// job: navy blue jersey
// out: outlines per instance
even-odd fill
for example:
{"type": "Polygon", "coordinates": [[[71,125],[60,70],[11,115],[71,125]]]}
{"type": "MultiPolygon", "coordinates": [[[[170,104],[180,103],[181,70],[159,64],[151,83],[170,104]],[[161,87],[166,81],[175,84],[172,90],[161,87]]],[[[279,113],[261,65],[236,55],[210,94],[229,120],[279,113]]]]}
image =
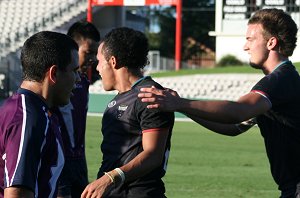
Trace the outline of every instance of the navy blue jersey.
{"type": "Polygon", "coordinates": [[[88,91],[90,83],[85,74],[81,74],[81,81],[75,84],[76,88],[72,91],[73,95],[70,99],[70,103],[63,107],[58,108],[54,108],[53,111],[58,116],[61,127],[62,139],[63,137],[64,150],[66,159],[81,159],[85,158],[85,135],[87,114],[89,97],[89,93],[88,91]]]}
{"type": "Polygon", "coordinates": [[[271,74],[267,75],[263,78],[252,88],[252,92],[256,92],[266,97],[270,102],[272,106],[270,110],[266,113],[257,117],[257,122],[265,142],[266,151],[268,156],[271,167],[271,171],[275,181],[279,185],[279,189],[283,191],[288,188],[295,188],[296,184],[300,181],[300,78],[298,73],[292,63],[288,61],[278,66],[271,74]]]}
{"type": "Polygon", "coordinates": [[[7,99],[0,109],[0,152],[1,156],[0,163],[0,173],[3,177],[0,181],[0,197],[3,197],[3,192],[6,187],[15,186],[20,186],[31,190],[35,193],[35,197],[56,197],[57,187],[56,189],[57,180],[63,167],[64,161],[61,139],[57,118],[48,111],[48,107],[40,97],[31,91],[23,89],[19,89],[17,93],[7,99]]]}
{"type": "MultiPolygon", "coordinates": [[[[174,113],[166,112],[162,112],[157,109],[146,109],[147,104],[142,102],[137,96],[141,87],[150,87],[153,85],[159,88],[163,88],[149,77],[145,77],[136,83],[131,90],[117,95],[108,105],[104,113],[102,121],[102,125],[103,141],[101,147],[103,155],[103,160],[98,175],[98,177],[102,176],[104,172],[110,171],[118,167],[125,165],[143,151],[142,142],[142,132],[147,132],[151,133],[151,130],[162,129],[169,129],[169,134],[165,150],[165,157],[161,165],[147,174],[134,181],[122,185],[118,191],[114,192],[110,195],[121,197],[138,197],[143,190],[142,195],[147,195],[148,191],[154,188],[158,189],[163,194],[165,190],[164,185],[161,179],[165,174],[166,170],[167,161],[170,149],[170,142],[174,120],[174,113]]],[[[158,195],[154,195],[151,197],[161,197],[158,195]]]]}

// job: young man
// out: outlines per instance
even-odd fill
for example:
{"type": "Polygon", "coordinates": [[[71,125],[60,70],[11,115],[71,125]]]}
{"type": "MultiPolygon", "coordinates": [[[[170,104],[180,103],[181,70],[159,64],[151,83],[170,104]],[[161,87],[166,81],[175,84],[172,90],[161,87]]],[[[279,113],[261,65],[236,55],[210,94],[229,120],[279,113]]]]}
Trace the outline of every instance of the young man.
{"type": "Polygon", "coordinates": [[[167,160],[169,154],[171,133],[174,122],[174,113],[164,113],[158,110],[154,111],[148,109],[137,97],[140,88],[146,86],[154,86],[163,88],[148,76],[143,76],[142,71],[143,67],[148,63],[148,41],[143,33],[127,28],[117,28],[108,33],[103,40],[99,47],[97,57],[99,61],[97,68],[102,78],[103,86],[106,91],[114,90],[118,90],[118,94],[108,105],[104,113],[102,121],[102,127],[103,141],[101,147],[103,154],[103,160],[98,175],[98,179],[87,186],[81,197],[109,197],[128,198],[132,197],[137,198],[160,198],[164,197],[165,190],[162,178],[166,171],[167,160]]]}
{"type": "Polygon", "coordinates": [[[56,197],[57,189],[56,183],[64,164],[64,159],[59,128],[57,118],[48,110],[52,107],[66,105],[69,101],[73,89],[76,82],[80,80],[78,73],[78,46],[70,37],[63,34],[48,31],[44,31],[36,34],[27,39],[22,49],[21,55],[21,59],[23,70],[23,80],[19,89],[14,95],[7,99],[0,110],[0,151],[1,155],[0,166],[0,174],[2,178],[0,181],[0,197],[24,197],[29,198],[38,197],[42,198],[49,197],[56,197]]]}
{"type": "Polygon", "coordinates": [[[222,134],[231,135],[237,135],[248,129],[254,123],[247,123],[235,124],[255,117],[258,125],[264,138],[267,155],[270,163],[272,175],[279,188],[282,198],[293,197],[299,194],[300,180],[300,102],[300,78],[298,73],[292,64],[288,59],[292,54],[296,45],[297,37],[297,26],[290,16],[281,10],[275,9],[265,9],[257,11],[249,20],[244,50],[250,54],[250,65],[255,68],[260,69],[264,72],[265,76],[252,88],[251,92],[239,98],[238,102],[226,101],[198,101],[181,98],[175,93],[171,91],[164,91],[153,88],[144,88],[140,91],[149,93],[140,93],[139,96],[145,102],[149,102],[148,108],[159,108],[168,111],[178,111],[186,114],[199,123],[210,129],[222,134]]]}
{"type": "Polygon", "coordinates": [[[59,179],[58,192],[58,197],[71,198],[79,198],[88,183],[87,164],[85,154],[85,137],[87,113],[88,108],[89,88],[90,82],[87,76],[87,70],[98,64],[96,57],[100,39],[100,34],[96,27],[91,23],[84,21],[78,21],[69,28],[67,35],[68,35],[75,40],[79,47],[79,72],[81,80],[80,82],[76,83],[75,89],[72,90],[73,95],[70,99],[70,103],[63,107],[55,108],[53,111],[58,115],[61,128],[61,132],[63,141],[65,157],[65,165],[59,179]]]}

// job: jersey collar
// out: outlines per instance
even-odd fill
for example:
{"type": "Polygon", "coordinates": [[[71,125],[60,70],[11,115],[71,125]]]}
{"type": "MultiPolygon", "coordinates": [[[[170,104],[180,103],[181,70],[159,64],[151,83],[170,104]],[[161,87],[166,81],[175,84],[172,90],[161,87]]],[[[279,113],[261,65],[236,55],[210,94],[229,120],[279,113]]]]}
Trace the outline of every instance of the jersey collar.
{"type": "Polygon", "coordinates": [[[283,61],[276,66],[272,72],[273,72],[278,68],[285,64],[290,62],[290,60],[286,59],[288,60],[283,61]]]}
{"type": "Polygon", "coordinates": [[[142,81],[143,80],[150,77],[151,76],[146,76],[142,77],[135,82],[133,84],[131,87],[132,88],[142,81]]]}

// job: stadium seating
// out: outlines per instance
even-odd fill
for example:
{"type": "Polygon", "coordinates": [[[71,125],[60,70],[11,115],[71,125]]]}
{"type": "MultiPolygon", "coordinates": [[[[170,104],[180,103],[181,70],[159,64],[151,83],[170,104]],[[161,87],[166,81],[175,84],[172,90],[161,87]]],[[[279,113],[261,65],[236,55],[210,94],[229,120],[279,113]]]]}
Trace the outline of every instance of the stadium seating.
{"type": "Polygon", "coordinates": [[[25,40],[28,36],[33,34],[39,31],[46,30],[54,30],[60,26],[74,18],[76,16],[85,12],[87,7],[87,0],[0,0],[0,60],[10,53],[15,52],[22,46],[25,40]]]}
{"type": "MultiPolygon", "coordinates": [[[[260,80],[264,76],[261,74],[214,74],[202,75],[201,74],[197,75],[182,76],[172,77],[154,78],[157,82],[166,87],[176,90],[180,96],[187,98],[196,99],[216,99],[237,100],[241,96],[246,93],[250,91],[253,85],[260,80]]],[[[118,92],[114,91],[106,92],[103,88],[101,80],[97,80],[94,84],[90,86],[90,90],[89,90],[91,94],[115,94],[118,92]]]]}

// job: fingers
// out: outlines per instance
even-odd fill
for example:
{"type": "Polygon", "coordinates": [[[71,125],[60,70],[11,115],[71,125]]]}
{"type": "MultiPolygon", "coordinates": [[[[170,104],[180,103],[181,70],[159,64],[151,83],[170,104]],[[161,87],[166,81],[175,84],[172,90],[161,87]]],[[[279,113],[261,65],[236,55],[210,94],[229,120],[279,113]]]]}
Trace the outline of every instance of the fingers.
{"type": "Polygon", "coordinates": [[[151,93],[139,93],[138,96],[140,98],[149,98],[155,96],[151,93]]]}
{"type": "Polygon", "coordinates": [[[91,184],[89,184],[82,193],[81,196],[81,198],[91,198],[93,194],[94,190],[91,189],[91,184]]]}
{"type": "Polygon", "coordinates": [[[148,107],[146,108],[151,109],[156,109],[160,107],[159,104],[151,104],[146,106],[148,107]]]}
{"type": "Polygon", "coordinates": [[[84,190],[81,195],[81,198],[86,198],[87,196],[89,185],[87,185],[87,186],[84,190]]]}
{"type": "Polygon", "coordinates": [[[152,93],[156,95],[162,95],[163,91],[163,90],[158,89],[153,86],[152,87],[148,88],[150,87],[146,88],[145,86],[145,88],[141,88],[140,90],[141,92],[145,92],[152,93]]]}

